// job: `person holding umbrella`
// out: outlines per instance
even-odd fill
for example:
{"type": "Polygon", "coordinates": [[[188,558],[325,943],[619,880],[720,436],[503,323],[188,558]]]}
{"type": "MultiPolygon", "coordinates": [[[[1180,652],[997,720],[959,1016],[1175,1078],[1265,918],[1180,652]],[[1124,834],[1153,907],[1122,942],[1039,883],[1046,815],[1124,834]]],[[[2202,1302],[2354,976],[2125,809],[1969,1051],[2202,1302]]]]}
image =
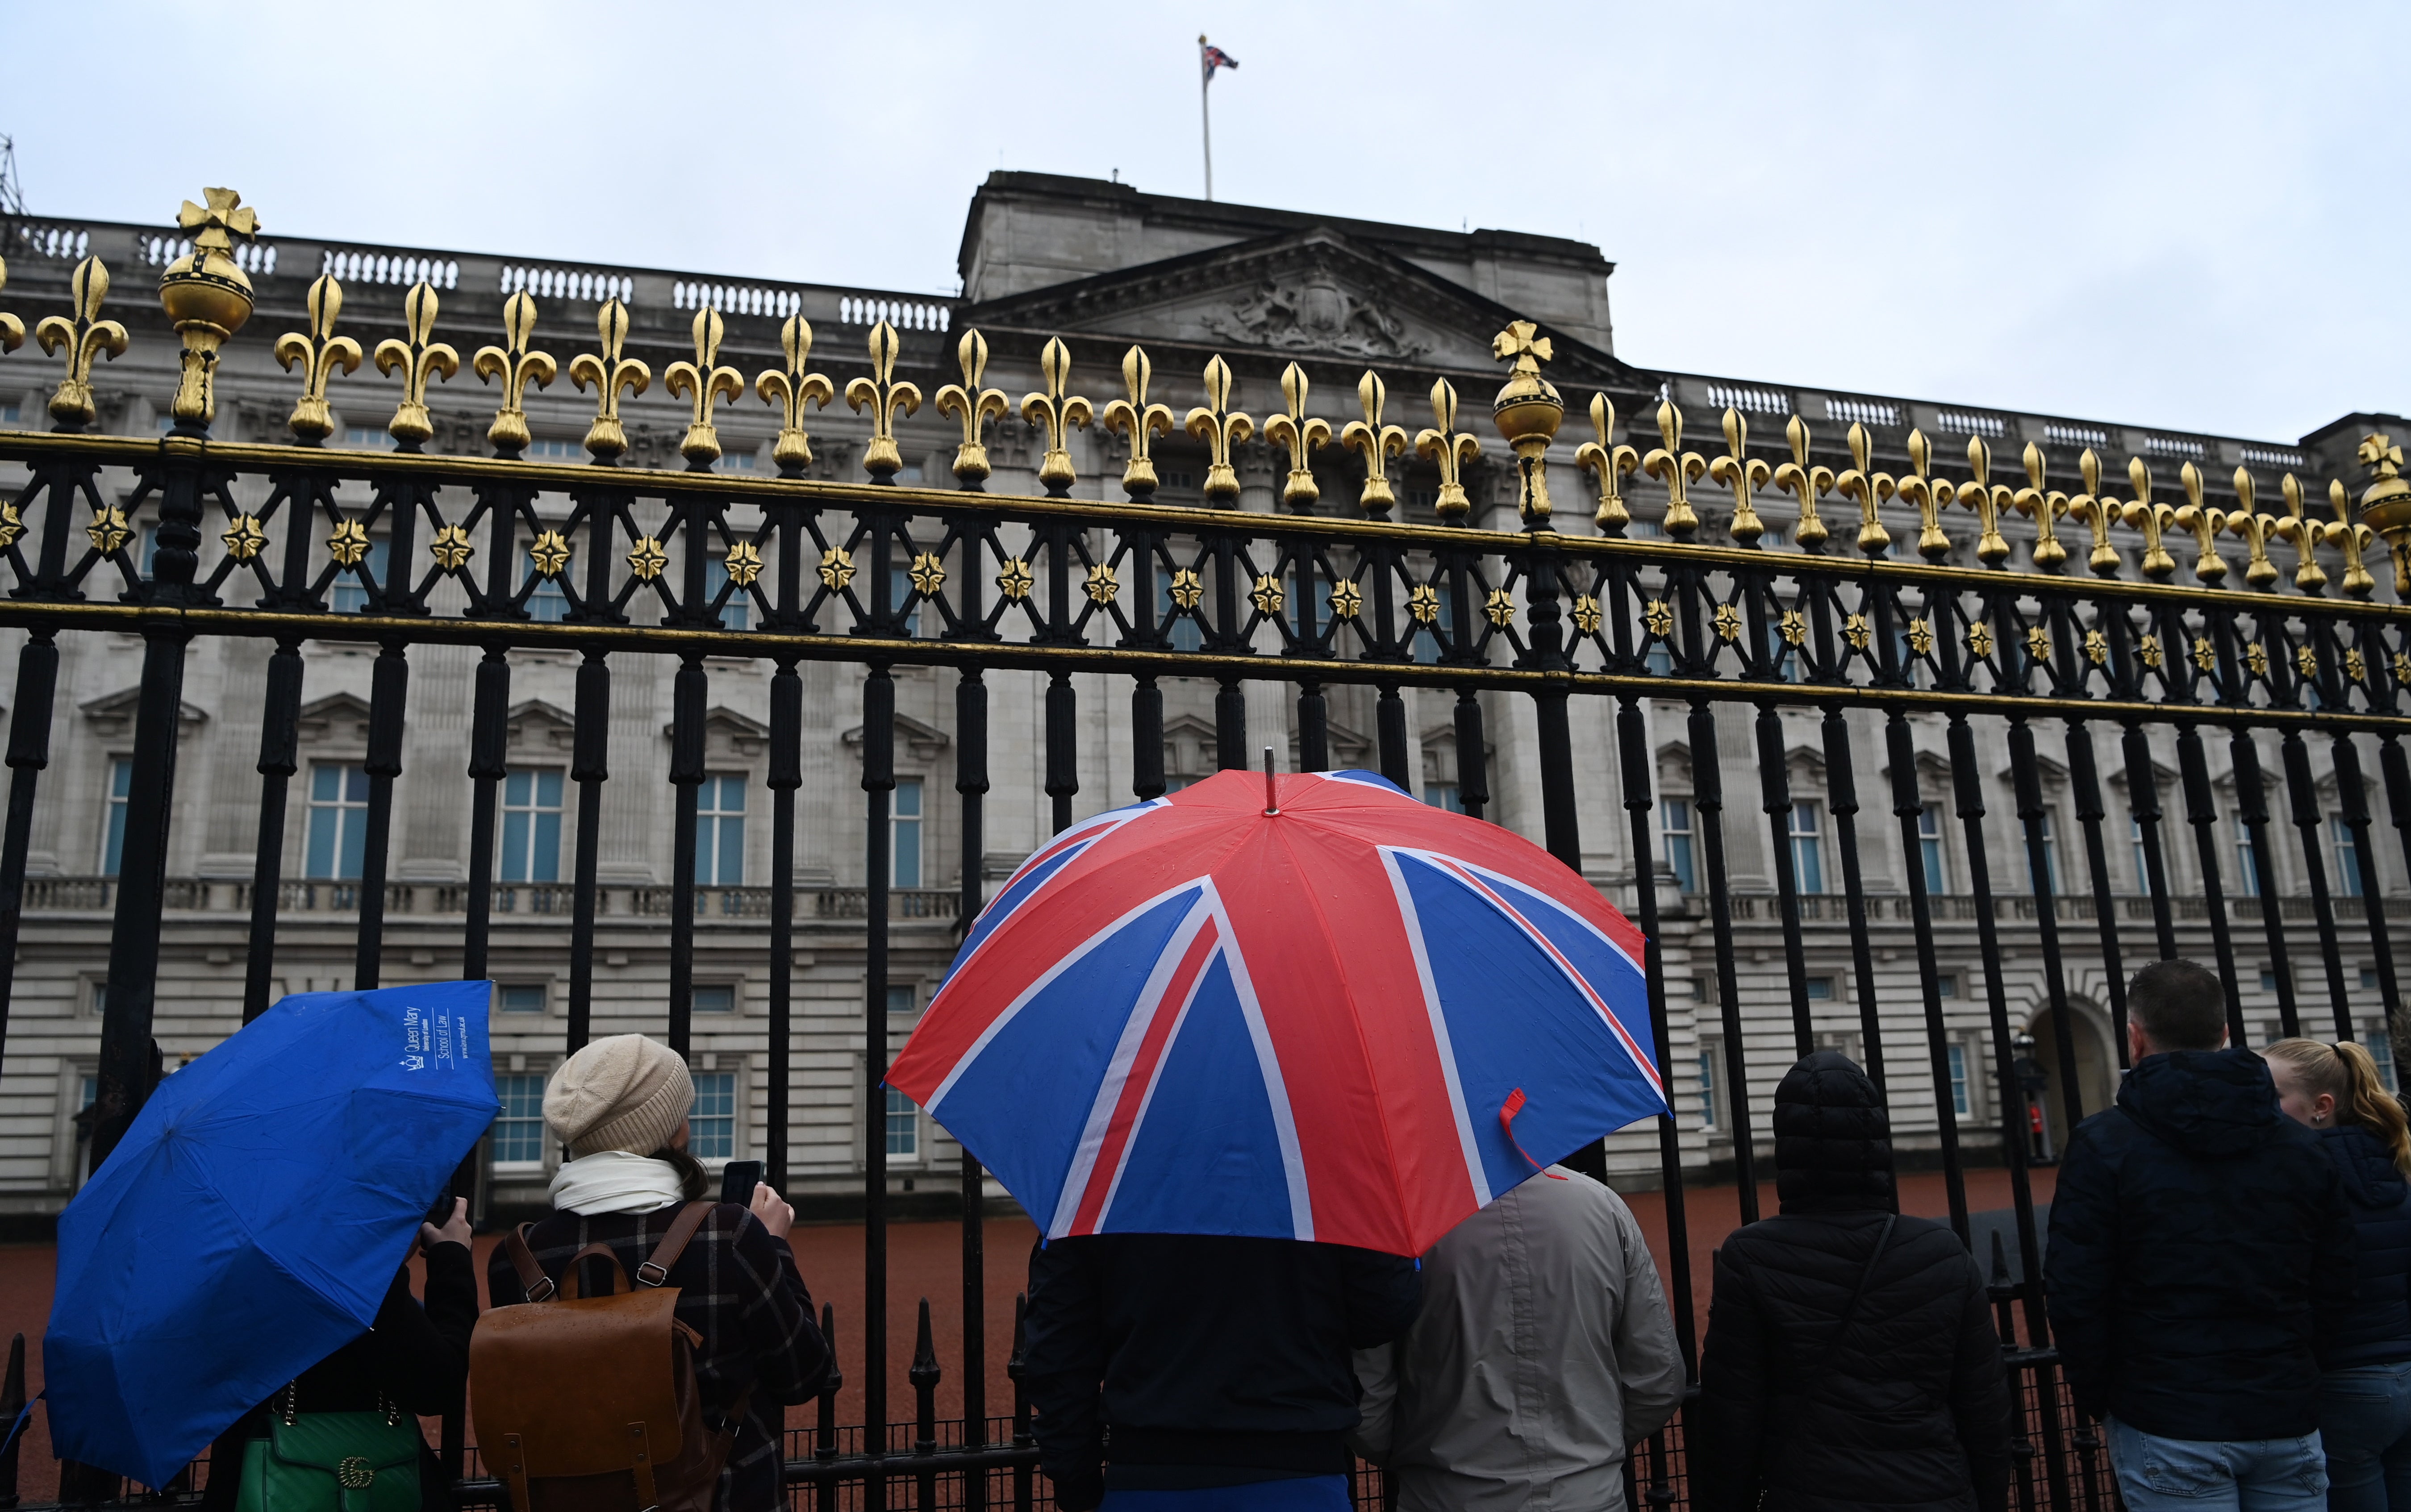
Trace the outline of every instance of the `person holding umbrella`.
{"type": "Polygon", "coordinates": [[[209,1490],[214,1505],[246,1502],[283,1480],[290,1500],[388,1512],[446,1505],[414,1417],[457,1401],[475,1299],[459,1211],[432,1234],[422,1220],[497,1112],[485,1024],[492,983],[479,981],[291,996],[153,1089],[130,1127],[60,1218],[57,1285],[42,1349],[51,1434],[58,1454],[161,1488],[216,1440],[209,1490]],[[414,1243],[428,1242],[429,1301],[423,1312],[398,1273],[414,1243]]]}
{"type": "Polygon", "coordinates": [[[408,1266],[398,1271],[370,1330],[306,1371],[217,1438],[201,1500],[203,1512],[252,1512],[279,1500],[258,1482],[265,1476],[271,1486],[286,1471],[277,1461],[278,1430],[300,1430],[305,1415],[369,1415],[366,1421],[346,1425],[378,1437],[392,1437],[404,1451],[416,1440],[417,1505],[425,1512],[451,1512],[449,1487],[416,1420],[459,1408],[467,1378],[469,1339],[479,1313],[466,1199],[455,1199],[445,1225],[420,1224],[417,1251],[424,1258],[427,1275],[425,1305],[412,1295],[408,1266]]]}
{"type": "Polygon", "coordinates": [[[1226,771],[1171,795],[1101,814],[1066,829],[1025,863],[973,923],[949,976],[886,1079],[949,1129],[1037,1219],[1025,1359],[1043,1463],[1067,1512],[1342,1509],[1348,1505],[1346,1434],[1360,1418],[1351,1350],[1393,1341],[1410,1324],[1421,1296],[1415,1260],[1474,1211],[1599,1137],[1665,1110],[1636,930],[1575,872],[1510,830],[1428,807],[1373,773],[1264,772],[1226,771]]]}

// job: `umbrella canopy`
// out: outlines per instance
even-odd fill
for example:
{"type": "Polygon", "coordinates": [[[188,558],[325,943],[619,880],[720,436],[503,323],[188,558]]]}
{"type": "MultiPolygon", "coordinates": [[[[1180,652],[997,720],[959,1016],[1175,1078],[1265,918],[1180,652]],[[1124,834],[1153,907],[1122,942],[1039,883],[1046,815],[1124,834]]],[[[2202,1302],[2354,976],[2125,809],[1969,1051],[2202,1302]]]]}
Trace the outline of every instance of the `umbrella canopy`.
{"type": "Polygon", "coordinates": [[[1262,1235],[1419,1254],[1461,1219],[1557,1157],[1666,1106],[1654,1059],[1638,930],[1545,850],[1498,826],[1429,807],[1368,772],[1266,775],[1235,771],[1072,827],[1025,863],[974,923],[950,974],[888,1076],[987,1164],[1050,1237],[1114,1231],[1262,1235]]]}
{"type": "Polygon", "coordinates": [[[370,1326],[425,1214],[497,1112],[486,1032],[490,982],[466,981],[362,992],[290,995],[208,1054],[161,1082],[127,1133],[60,1217],[56,1290],[43,1349],[51,1436],[57,1453],[160,1487],[241,1415],[370,1326]]]}

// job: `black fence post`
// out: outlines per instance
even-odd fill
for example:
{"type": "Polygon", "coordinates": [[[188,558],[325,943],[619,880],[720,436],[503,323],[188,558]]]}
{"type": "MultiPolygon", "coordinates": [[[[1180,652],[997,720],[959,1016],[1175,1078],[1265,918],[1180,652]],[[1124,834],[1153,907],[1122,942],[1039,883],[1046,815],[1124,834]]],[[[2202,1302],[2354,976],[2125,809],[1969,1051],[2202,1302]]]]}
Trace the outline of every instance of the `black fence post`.
{"type": "Polygon", "coordinates": [[[11,774],[5,838],[0,840],[0,1065],[5,1065],[6,1041],[22,911],[24,876],[28,865],[38,775],[47,767],[58,661],[54,630],[37,624],[20,654],[7,758],[11,774]]]}

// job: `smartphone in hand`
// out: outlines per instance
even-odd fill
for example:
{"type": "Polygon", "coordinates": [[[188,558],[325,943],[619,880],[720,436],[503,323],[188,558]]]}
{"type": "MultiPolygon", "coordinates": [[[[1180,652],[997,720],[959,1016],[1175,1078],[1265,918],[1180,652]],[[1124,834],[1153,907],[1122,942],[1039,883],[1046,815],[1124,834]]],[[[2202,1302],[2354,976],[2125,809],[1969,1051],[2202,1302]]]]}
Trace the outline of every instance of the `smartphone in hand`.
{"type": "Polygon", "coordinates": [[[729,1160],[724,1167],[719,1200],[723,1203],[733,1203],[742,1207],[750,1206],[755,1186],[762,1181],[766,1168],[764,1162],[756,1160],[729,1160]]]}

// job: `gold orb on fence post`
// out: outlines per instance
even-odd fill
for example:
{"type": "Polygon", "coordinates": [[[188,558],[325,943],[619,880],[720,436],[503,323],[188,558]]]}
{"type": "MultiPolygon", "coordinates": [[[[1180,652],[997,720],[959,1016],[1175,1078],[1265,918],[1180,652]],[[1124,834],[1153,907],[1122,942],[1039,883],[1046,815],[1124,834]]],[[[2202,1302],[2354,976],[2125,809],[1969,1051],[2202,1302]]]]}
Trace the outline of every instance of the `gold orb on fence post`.
{"type": "Polygon", "coordinates": [[[2387,433],[2367,434],[2357,447],[2358,459],[2369,472],[2374,481],[2360,498],[2360,521],[2386,542],[2394,565],[2398,595],[2411,595],[2411,484],[2400,475],[2404,453],[2387,433]]]}
{"type": "Polygon", "coordinates": [[[241,206],[238,191],[211,187],[204,192],[205,205],[183,202],[179,216],[179,227],[196,233],[192,251],[170,264],[160,280],[160,301],[182,340],[181,376],[171,413],[179,428],[206,429],[214,415],[214,373],[220,348],[248,319],[255,306],[251,283],[233,257],[233,239],[255,237],[259,223],[254,210],[241,206]]]}
{"type": "Polygon", "coordinates": [[[1508,380],[1494,400],[1494,423],[1517,458],[1519,476],[1518,510],[1527,530],[1549,529],[1552,509],[1545,478],[1545,453],[1564,416],[1565,405],[1556,389],[1541,375],[1539,363],[1553,358],[1552,344],[1531,321],[1514,321],[1493,340],[1494,358],[1513,362],[1508,380]]]}

